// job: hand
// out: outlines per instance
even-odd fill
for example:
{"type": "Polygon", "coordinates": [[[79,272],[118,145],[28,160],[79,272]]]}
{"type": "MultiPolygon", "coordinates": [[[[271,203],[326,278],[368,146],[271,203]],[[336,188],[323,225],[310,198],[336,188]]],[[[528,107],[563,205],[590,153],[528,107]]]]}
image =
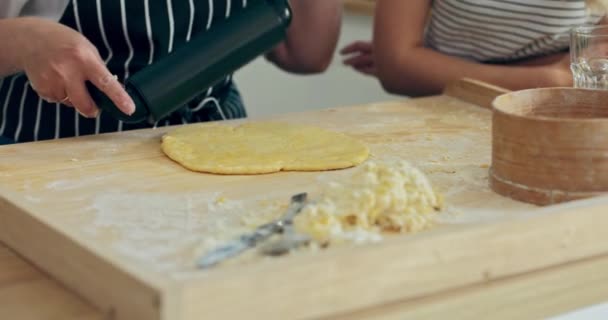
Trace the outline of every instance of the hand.
{"type": "Polygon", "coordinates": [[[536,68],[541,68],[542,79],[538,86],[545,87],[569,87],[573,85],[573,78],[570,66],[571,62],[569,53],[556,53],[554,54],[541,56],[512,63],[513,66],[520,66],[536,68]]]}
{"type": "Polygon", "coordinates": [[[372,76],[377,76],[373,55],[373,46],[371,42],[361,41],[357,41],[350,44],[343,48],[340,52],[346,58],[343,62],[345,65],[353,67],[356,70],[361,73],[372,76]],[[346,57],[346,56],[350,55],[350,57],[346,57]]]}
{"type": "Polygon", "coordinates": [[[570,67],[571,65],[570,54],[563,54],[562,58],[547,66],[550,70],[551,74],[548,80],[550,82],[549,86],[560,87],[573,87],[573,75],[570,67]]]}
{"type": "Polygon", "coordinates": [[[121,85],[106,67],[95,46],[79,33],[69,28],[57,23],[40,19],[31,18],[29,27],[21,38],[27,40],[21,63],[33,89],[44,99],[50,102],[60,102],[73,107],[81,114],[86,117],[96,117],[100,112],[86,89],[85,81],[89,81],[107,95],[123,113],[130,115],[135,111],[135,106],[132,100],[121,85]]]}

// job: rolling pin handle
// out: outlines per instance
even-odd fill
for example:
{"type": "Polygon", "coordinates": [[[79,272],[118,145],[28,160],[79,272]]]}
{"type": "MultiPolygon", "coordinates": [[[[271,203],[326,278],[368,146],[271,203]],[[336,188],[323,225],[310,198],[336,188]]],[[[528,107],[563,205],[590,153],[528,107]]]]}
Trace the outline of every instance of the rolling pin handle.
{"type": "Polygon", "coordinates": [[[112,117],[125,123],[138,123],[144,121],[150,121],[149,113],[138,93],[127,86],[126,91],[134,101],[136,108],[135,112],[130,116],[124,113],[119,109],[116,106],[106,95],[93,84],[87,80],[86,85],[89,93],[99,109],[104,112],[109,113],[112,117]]]}

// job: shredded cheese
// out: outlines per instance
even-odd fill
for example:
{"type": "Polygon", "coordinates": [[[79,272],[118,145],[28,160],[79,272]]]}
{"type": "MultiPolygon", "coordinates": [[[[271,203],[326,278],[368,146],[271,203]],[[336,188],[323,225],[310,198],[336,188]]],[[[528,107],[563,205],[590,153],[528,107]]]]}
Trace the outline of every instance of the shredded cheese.
{"type": "Polygon", "coordinates": [[[320,243],[341,242],[369,242],[381,240],[381,232],[390,232],[411,233],[430,228],[434,223],[434,218],[443,206],[443,199],[433,188],[425,174],[404,160],[392,163],[367,162],[346,181],[328,183],[319,199],[308,205],[295,220],[296,229],[300,232],[307,234],[320,243]]]}

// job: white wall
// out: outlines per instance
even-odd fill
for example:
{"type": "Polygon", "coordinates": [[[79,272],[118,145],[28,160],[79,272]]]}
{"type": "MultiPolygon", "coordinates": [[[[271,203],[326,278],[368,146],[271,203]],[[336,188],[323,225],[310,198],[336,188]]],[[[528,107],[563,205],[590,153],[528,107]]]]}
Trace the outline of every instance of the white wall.
{"type": "MultiPolygon", "coordinates": [[[[361,75],[342,65],[342,60],[337,53],[335,59],[327,72],[321,75],[307,76],[296,76],[281,71],[263,59],[259,59],[241,70],[235,76],[236,82],[240,89],[251,118],[272,114],[282,113],[313,109],[362,104],[395,99],[384,92],[376,80],[370,77],[361,75]]],[[[346,14],[339,48],[352,41],[371,38],[372,19],[367,16],[346,14]]]]}

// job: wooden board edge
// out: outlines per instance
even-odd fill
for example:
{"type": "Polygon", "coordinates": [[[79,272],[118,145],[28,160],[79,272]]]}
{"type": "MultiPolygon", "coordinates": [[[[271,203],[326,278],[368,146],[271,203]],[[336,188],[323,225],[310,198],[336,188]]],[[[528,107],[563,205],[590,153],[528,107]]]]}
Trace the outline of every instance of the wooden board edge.
{"type": "Polygon", "coordinates": [[[147,319],[156,320],[161,320],[162,296],[163,288],[156,288],[119,268],[86,248],[75,243],[65,234],[48,226],[42,221],[27,213],[28,211],[0,196],[0,240],[36,266],[85,299],[107,316],[119,320],[147,319]],[[36,240],[27,236],[35,233],[36,240]],[[26,228],[31,230],[27,232],[21,231],[26,228]],[[69,262],[66,257],[72,257],[69,262]]]}
{"type": "Polygon", "coordinates": [[[376,320],[441,319],[489,319],[497,320],[528,319],[542,319],[608,301],[608,288],[605,284],[608,280],[608,255],[606,255],[509,277],[487,283],[473,285],[441,293],[424,298],[391,303],[345,314],[328,317],[333,320],[359,320],[372,319],[376,320]]]}
{"type": "Polygon", "coordinates": [[[0,318],[8,320],[47,319],[52,318],[58,320],[106,320],[101,312],[56,281],[20,257],[11,249],[0,242],[0,318]]]}
{"type": "Polygon", "coordinates": [[[354,13],[372,16],[374,15],[376,5],[374,2],[367,0],[343,0],[343,5],[346,10],[354,13]]]}
{"type": "Polygon", "coordinates": [[[497,96],[510,92],[510,90],[480,81],[468,78],[464,78],[451,83],[444,89],[443,94],[487,109],[492,109],[492,103],[497,96]]]}
{"type": "Polygon", "coordinates": [[[553,208],[549,211],[541,210],[527,218],[467,227],[448,233],[424,233],[406,241],[402,239],[364,247],[343,248],[317,254],[314,261],[310,263],[310,256],[296,256],[279,261],[270,261],[253,265],[248,268],[228,267],[204,274],[205,282],[190,278],[184,288],[182,304],[183,320],[193,320],[201,317],[220,318],[239,318],[252,314],[267,319],[280,319],[285,314],[296,314],[301,318],[316,318],[369,307],[389,301],[422,299],[445,291],[477,284],[485,284],[497,280],[608,253],[604,226],[608,224],[608,197],[553,208]],[[239,301],[239,308],[231,308],[235,301],[239,301]],[[298,299],[284,299],[292,296],[298,299]],[[276,301],[283,301],[277,306],[276,301]]]}

